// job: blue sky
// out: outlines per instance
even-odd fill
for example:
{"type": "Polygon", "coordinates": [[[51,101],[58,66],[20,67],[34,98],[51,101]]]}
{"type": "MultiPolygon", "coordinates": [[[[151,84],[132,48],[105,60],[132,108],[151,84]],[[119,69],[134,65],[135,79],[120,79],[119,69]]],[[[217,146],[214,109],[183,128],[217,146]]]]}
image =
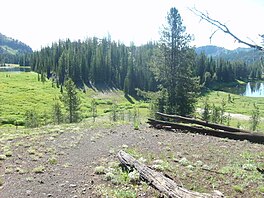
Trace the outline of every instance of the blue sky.
{"type": "Polygon", "coordinates": [[[101,37],[105,36],[109,33],[113,40],[119,40],[129,45],[131,41],[138,45],[151,40],[158,40],[160,27],[165,23],[165,18],[167,13],[171,7],[175,7],[179,10],[188,33],[194,36],[194,40],[192,44],[198,46],[211,44],[233,49],[239,47],[246,47],[237,43],[231,38],[223,33],[219,32],[215,35],[210,43],[209,37],[215,29],[214,27],[204,21],[202,21],[187,8],[195,7],[202,11],[207,11],[211,17],[219,20],[224,23],[236,34],[244,40],[258,42],[258,34],[264,34],[264,27],[262,22],[264,18],[264,0],[152,0],[22,0],[0,0],[1,10],[0,15],[1,19],[0,32],[8,36],[22,41],[29,45],[35,50],[39,49],[61,39],[70,38],[71,40],[82,39],[94,36],[101,37]]]}

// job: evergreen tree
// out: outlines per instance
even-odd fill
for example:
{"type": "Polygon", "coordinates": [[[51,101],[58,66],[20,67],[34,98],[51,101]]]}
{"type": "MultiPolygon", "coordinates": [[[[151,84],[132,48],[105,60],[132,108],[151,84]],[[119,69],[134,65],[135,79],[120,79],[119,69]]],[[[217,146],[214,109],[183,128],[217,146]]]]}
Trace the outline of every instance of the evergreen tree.
{"type": "Polygon", "coordinates": [[[168,113],[183,115],[188,115],[194,111],[194,104],[196,100],[196,94],[198,90],[198,82],[192,77],[193,75],[191,69],[194,63],[195,59],[195,55],[194,50],[190,48],[188,44],[191,39],[190,35],[185,33],[185,27],[183,26],[181,16],[176,8],[171,8],[167,16],[167,23],[164,27],[161,33],[161,39],[160,43],[161,57],[162,62],[157,64],[158,68],[158,73],[157,78],[161,83],[162,87],[166,89],[167,93],[167,99],[166,104],[167,108],[164,110],[168,113]]]}
{"type": "Polygon", "coordinates": [[[26,110],[25,117],[25,127],[30,128],[35,128],[39,126],[39,117],[36,111],[32,109],[27,111],[26,110]]]}
{"type": "Polygon", "coordinates": [[[60,102],[56,99],[55,98],[54,103],[52,109],[53,117],[53,121],[55,124],[59,124],[62,123],[63,119],[62,108],[60,102]]]}
{"type": "Polygon", "coordinates": [[[71,79],[70,79],[65,82],[65,90],[63,93],[62,98],[61,98],[68,113],[69,123],[78,122],[80,117],[79,118],[80,103],[80,99],[77,92],[77,89],[74,83],[71,79]]]}
{"type": "Polygon", "coordinates": [[[94,123],[97,116],[97,103],[95,99],[92,99],[91,104],[91,111],[93,119],[93,121],[94,123]]]}

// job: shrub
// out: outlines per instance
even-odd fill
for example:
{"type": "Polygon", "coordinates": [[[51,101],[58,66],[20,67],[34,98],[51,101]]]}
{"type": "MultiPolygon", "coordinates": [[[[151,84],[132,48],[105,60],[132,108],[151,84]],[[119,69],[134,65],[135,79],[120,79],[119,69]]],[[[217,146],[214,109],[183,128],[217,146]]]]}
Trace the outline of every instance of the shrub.
{"type": "Polygon", "coordinates": [[[39,118],[35,110],[28,110],[27,112],[26,110],[25,117],[25,126],[28,128],[35,128],[39,126],[39,118]]]}
{"type": "Polygon", "coordinates": [[[255,103],[253,104],[254,108],[252,111],[251,117],[250,120],[251,124],[251,128],[254,132],[256,130],[259,124],[260,120],[260,113],[259,108],[255,103]]]}

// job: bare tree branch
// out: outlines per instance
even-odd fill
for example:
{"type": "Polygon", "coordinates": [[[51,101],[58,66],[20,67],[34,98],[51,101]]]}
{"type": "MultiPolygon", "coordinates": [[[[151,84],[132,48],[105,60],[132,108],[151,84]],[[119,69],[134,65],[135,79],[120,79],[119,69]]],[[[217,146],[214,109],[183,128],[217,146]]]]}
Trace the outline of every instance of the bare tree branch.
{"type": "MultiPolygon", "coordinates": [[[[211,18],[207,12],[206,14],[200,11],[195,8],[189,8],[189,10],[193,12],[196,15],[202,19],[200,20],[204,20],[216,27],[220,30],[227,34],[229,34],[231,36],[240,43],[244,44],[252,48],[262,51],[264,51],[264,47],[256,44],[245,42],[247,41],[242,40],[239,38],[234,34],[233,34],[227,26],[219,21],[211,18]]],[[[217,30],[210,36],[210,40],[211,40],[213,36],[216,32],[217,30]]],[[[259,35],[263,38],[264,38],[264,35],[259,35]]]]}

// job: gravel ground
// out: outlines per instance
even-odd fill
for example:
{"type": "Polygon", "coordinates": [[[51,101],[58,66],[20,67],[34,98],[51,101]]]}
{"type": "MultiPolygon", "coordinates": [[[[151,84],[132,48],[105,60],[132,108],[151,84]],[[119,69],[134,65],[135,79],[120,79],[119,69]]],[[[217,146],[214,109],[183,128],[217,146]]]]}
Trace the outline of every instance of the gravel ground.
{"type": "MultiPolygon", "coordinates": [[[[212,167],[210,170],[219,170],[226,165],[238,162],[245,153],[254,153],[258,155],[255,159],[260,163],[264,163],[264,145],[250,143],[246,141],[236,141],[188,133],[175,133],[154,129],[147,126],[141,126],[139,130],[134,130],[132,126],[128,125],[123,125],[109,128],[85,129],[75,129],[65,132],[59,131],[44,135],[32,136],[1,142],[2,147],[1,152],[12,151],[11,155],[4,160],[0,160],[0,170],[3,185],[0,188],[0,198],[17,198],[32,197],[36,198],[55,197],[59,198],[96,197],[102,197],[98,191],[98,186],[103,185],[111,185],[104,180],[102,175],[95,174],[94,168],[99,165],[106,164],[110,161],[117,161],[116,154],[120,149],[132,148],[143,155],[151,154],[156,159],[167,157],[172,161],[176,158],[180,159],[185,157],[190,161],[195,161],[200,160],[212,167]]],[[[171,172],[167,172],[176,182],[191,189],[197,190],[190,183],[194,185],[201,184],[205,186],[204,190],[210,192],[214,190],[211,183],[203,176],[206,175],[215,178],[217,184],[216,189],[231,197],[261,197],[264,195],[259,192],[255,192],[252,188],[258,188],[254,182],[245,187],[243,192],[238,192],[229,186],[232,181],[235,185],[240,179],[231,177],[229,182],[224,181],[225,177],[215,171],[199,171],[204,174],[180,173],[178,175],[171,172]]],[[[156,191],[151,188],[148,192],[138,193],[138,197],[149,197],[160,196],[156,191]]],[[[178,171],[185,171],[177,163],[178,171]]]]}

